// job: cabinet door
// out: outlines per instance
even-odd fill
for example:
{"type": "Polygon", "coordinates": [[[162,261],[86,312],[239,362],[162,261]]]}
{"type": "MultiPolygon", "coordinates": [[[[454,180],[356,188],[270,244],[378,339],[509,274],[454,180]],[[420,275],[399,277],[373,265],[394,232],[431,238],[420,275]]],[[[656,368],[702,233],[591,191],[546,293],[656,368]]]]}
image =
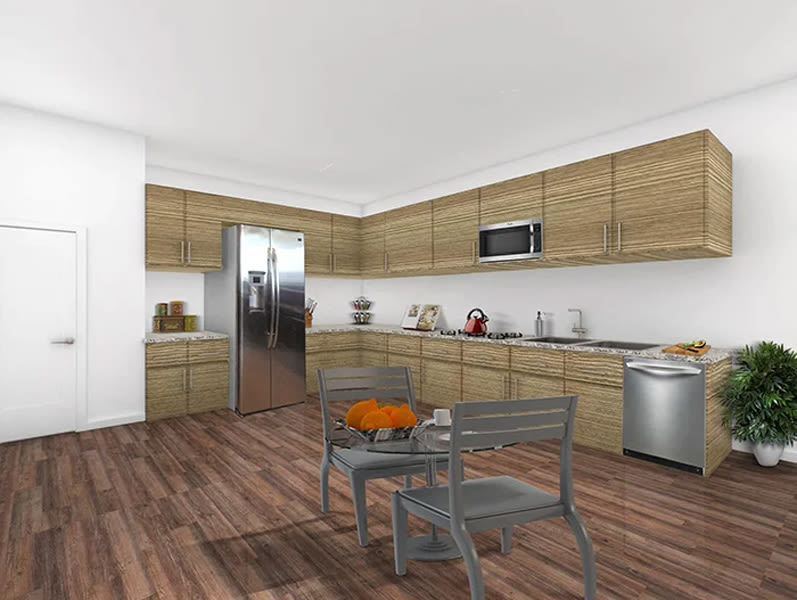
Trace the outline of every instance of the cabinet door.
{"type": "Polygon", "coordinates": [[[462,401],[494,401],[507,399],[511,396],[509,375],[508,371],[495,368],[465,364],[462,368],[462,401]]]}
{"type": "Polygon", "coordinates": [[[422,395],[425,404],[441,407],[451,407],[454,403],[462,401],[462,363],[455,363],[427,358],[422,358],[422,395]]]}
{"type": "Polygon", "coordinates": [[[222,268],[221,231],[221,223],[217,221],[210,221],[188,218],[185,223],[186,231],[186,259],[185,266],[200,270],[216,270],[222,268]]]}
{"type": "Polygon", "coordinates": [[[360,254],[361,222],[360,218],[337,215],[332,214],[332,252],[333,256],[332,269],[334,274],[352,276],[360,276],[360,254]]]}
{"type": "Polygon", "coordinates": [[[704,242],[705,169],[704,146],[705,133],[701,131],[617,153],[614,158],[615,204],[614,250],[618,252],[674,249],[701,246],[704,242]]]}
{"type": "Polygon", "coordinates": [[[386,273],[385,236],[385,213],[374,214],[363,218],[361,224],[361,272],[365,275],[376,275],[386,273]]]}
{"type": "Polygon", "coordinates": [[[315,211],[302,211],[301,223],[297,223],[300,231],[304,232],[305,238],[305,267],[307,275],[323,275],[332,273],[332,214],[315,211]]]}
{"type": "Polygon", "coordinates": [[[421,361],[420,357],[416,355],[398,354],[389,353],[387,356],[387,366],[392,367],[410,367],[412,374],[412,378],[413,386],[416,402],[422,401],[421,368],[421,361]]]}
{"type": "Polygon", "coordinates": [[[159,367],[146,369],[146,417],[147,421],[174,416],[187,414],[187,371],[185,367],[159,367]]]}
{"type": "Polygon", "coordinates": [[[227,408],[229,404],[229,362],[216,362],[199,364],[189,367],[188,388],[188,414],[227,408]]]}
{"type": "Polygon", "coordinates": [[[146,185],[146,243],[145,258],[146,266],[158,268],[171,267],[182,267],[185,259],[185,191],[177,189],[153,185],[146,185]]]}
{"type": "Polygon", "coordinates": [[[600,256],[609,253],[612,215],[612,177],[611,156],[604,156],[545,171],[543,190],[543,257],[548,258],[571,258],[600,256]]]}
{"type": "Polygon", "coordinates": [[[492,184],[481,188],[480,211],[480,224],[484,225],[537,218],[542,216],[543,197],[542,190],[542,173],[532,174],[492,184]]]}
{"type": "Polygon", "coordinates": [[[564,379],[561,377],[512,372],[512,378],[511,397],[520,399],[539,398],[558,396],[563,395],[565,388],[564,379]]]}
{"type": "Polygon", "coordinates": [[[576,394],[578,398],[574,426],[574,442],[595,448],[622,455],[622,416],[623,394],[622,388],[613,387],[566,379],[565,384],[566,394],[576,394]]]}
{"type": "Polygon", "coordinates": [[[432,266],[432,202],[422,202],[386,212],[386,229],[385,242],[388,272],[395,273],[429,270],[432,266]]]}
{"type": "Polygon", "coordinates": [[[479,217],[479,190],[471,190],[460,193],[436,199],[432,202],[433,208],[433,263],[435,269],[447,269],[471,267],[478,264],[477,255],[479,217]]]}

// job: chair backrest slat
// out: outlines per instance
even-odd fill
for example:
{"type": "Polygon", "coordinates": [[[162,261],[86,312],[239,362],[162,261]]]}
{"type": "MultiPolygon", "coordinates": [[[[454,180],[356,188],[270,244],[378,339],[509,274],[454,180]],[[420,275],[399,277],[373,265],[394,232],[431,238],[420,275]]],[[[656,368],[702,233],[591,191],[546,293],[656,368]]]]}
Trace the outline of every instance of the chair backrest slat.
{"type": "Polygon", "coordinates": [[[462,432],[459,439],[460,451],[474,448],[493,448],[513,444],[550,439],[562,439],[567,431],[564,424],[551,426],[500,431],[491,431],[476,433],[462,432]]]}
{"type": "Polygon", "coordinates": [[[563,424],[567,422],[568,414],[567,410],[554,410],[556,411],[539,412],[501,416],[479,417],[464,418],[463,427],[464,431],[480,431],[484,432],[495,431],[501,431],[563,424]]]}
{"type": "Polygon", "coordinates": [[[410,367],[364,367],[362,368],[342,368],[318,369],[317,374],[325,440],[329,440],[332,427],[329,406],[330,401],[358,401],[373,398],[380,400],[393,400],[407,402],[412,410],[416,412],[416,407],[410,367]]]}
{"type": "Polygon", "coordinates": [[[509,413],[519,413],[536,411],[555,410],[565,410],[569,409],[572,396],[562,396],[560,397],[550,397],[530,399],[519,399],[503,401],[482,401],[461,403],[460,414],[464,417],[487,415],[494,415],[502,411],[496,410],[496,406],[499,405],[507,407],[509,413]]]}

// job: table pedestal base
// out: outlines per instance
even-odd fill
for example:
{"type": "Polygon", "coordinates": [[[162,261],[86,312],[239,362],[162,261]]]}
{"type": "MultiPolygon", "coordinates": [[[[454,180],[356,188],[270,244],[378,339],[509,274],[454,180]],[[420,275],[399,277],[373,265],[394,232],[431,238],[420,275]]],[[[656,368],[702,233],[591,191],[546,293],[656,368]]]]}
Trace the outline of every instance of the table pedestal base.
{"type": "Polygon", "coordinates": [[[435,535],[437,534],[410,538],[407,542],[407,556],[409,559],[422,561],[440,561],[449,560],[461,557],[461,553],[453,538],[449,535],[435,535]]]}

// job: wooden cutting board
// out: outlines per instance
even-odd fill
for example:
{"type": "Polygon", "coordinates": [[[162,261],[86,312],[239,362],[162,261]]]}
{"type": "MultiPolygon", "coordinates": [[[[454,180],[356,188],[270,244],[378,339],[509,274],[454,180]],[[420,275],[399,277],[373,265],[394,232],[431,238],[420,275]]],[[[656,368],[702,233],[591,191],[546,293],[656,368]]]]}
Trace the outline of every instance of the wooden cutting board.
{"type": "Polygon", "coordinates": [[[706,353],[707,351],[711,349],[711,345],[707,345],[701,348],[694,348],[693,351],[688,350],[681,344],[677,344],[663,349],[663,352],[668,353],[672,353],[686,356],[699,357],[706,353]]]}

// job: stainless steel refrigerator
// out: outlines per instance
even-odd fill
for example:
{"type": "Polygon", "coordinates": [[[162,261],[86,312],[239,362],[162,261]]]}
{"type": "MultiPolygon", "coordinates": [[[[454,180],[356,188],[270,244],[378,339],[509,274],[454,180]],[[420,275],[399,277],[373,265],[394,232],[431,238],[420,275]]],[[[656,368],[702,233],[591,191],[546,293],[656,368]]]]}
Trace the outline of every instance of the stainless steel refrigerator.
{"type": "Polygon", "coordinates": [[[305,330],[304,317],[305,295],[304,258],[304,233],[238,224],[223,231],[223,270],[205,273],[205,329],[229,334],[231,339],[231,359],[230,363],[231,407],[243,415],[305,401],[305,330]]]}

